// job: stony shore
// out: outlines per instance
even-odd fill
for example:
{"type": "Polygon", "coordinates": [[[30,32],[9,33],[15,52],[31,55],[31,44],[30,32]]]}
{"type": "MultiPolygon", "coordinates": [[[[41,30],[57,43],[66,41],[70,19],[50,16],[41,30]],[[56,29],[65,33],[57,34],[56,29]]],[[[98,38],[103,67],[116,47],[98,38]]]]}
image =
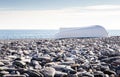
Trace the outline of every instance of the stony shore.
{"type": "Polygon", "coordinates": [[[114,37],[100,38],[83,38],[59,39],[31,39],[7,40],[0,40],[0,77],[120,77],[120,37],[118,36],[114,37]]]}

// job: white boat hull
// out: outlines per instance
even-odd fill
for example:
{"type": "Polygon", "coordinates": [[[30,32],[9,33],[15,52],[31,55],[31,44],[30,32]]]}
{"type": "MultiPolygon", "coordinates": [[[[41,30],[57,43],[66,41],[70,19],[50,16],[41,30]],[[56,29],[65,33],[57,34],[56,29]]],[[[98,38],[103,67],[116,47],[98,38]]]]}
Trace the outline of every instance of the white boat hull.
{"type": "Polygon", "coordinates": [[[74,38],[87,37],[107,37],[108,35],[107,31],[105,30],[106,29],[101,26],[96,25],[96,26],[87,27],[81,28],[61,28],[59,32],[59,34],[58,32],[55,36],[55,38],[74,38]]]}

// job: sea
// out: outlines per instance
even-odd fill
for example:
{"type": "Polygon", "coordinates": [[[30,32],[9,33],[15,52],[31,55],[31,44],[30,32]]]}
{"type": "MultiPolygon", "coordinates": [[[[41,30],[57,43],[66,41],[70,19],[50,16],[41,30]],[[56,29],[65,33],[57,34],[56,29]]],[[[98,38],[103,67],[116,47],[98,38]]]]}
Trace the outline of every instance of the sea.
{"type": "MultiPolygon", "coordinates": [[[[0,30],[0,39],[35,39],[48,38],[54,38],[54,35],[60,31],[58,30],[0,30]]],[[[109,36],[120,36],[120,30],[107,30],[109,36]]]]}

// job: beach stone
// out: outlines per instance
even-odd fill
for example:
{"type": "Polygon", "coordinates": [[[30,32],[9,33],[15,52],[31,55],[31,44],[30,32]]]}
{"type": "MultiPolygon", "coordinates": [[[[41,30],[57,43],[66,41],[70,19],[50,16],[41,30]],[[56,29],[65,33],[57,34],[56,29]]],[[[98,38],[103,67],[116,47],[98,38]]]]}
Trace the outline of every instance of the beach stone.
{"type": "Polygon", "coordinates": [[[117,76],[118,74],[120,77],[120,67],[119,65],[116,69],[117,76]]]}
{"type": "Polygon", "coordinates": [[[8,58],[11,59],[16,59],[18,57],[14,55],[9,55],[8,58]]]}
{"type": "Polygon", "coordinates": [[[25,77],[29,77],[30,76],[26,73],[24,73],[25,77]]]}
{"type": "Polygon", "coordinates": [[[80,58],[76,60],[77,63],[82,64],[86,61],[82,58],[80,58]]]}
{"type": "Polygon", "coordinates": [[[107,74],[106,73],[104,77],[111,77],[107,74]]]}
{"type": "Polygon", "coordinates": [[[29,51],[25,50],[23,52],[24,55],[29,55],[30,54],[29,51]]]}
{"type": "Polygon", "coordinates": [[[74,58],[70,57],[66,57],[65,59],[64,57],[64,61],[74,61],[74,58]]]}
{"type": "Polygon", "coordinates": [[[101,71],[98,71],[94,72],[94,77],[104,77],[104,73],[101,71]]]}
{"type": "MultiPolygon", "coordinates": [[[[1,60],[1,62],[5,64],[4,65],[2,64],[2,66],[7,65],[10,65],[10,60],[1,60]]],[[[1,66],[1,65],[0,64],[0,66],[1,66]]]]}
{"type": "Polygon", "coordinates": [[[9,74],[9,72],[5,71],[0,71],[1,74],[9,74]]]}
{"type": "Polygon", "coordinates": [[[4,63],[0,61],[0,67],[5,65],[4,64],[4,63]]]}
{"type": "Polygon", "coordinates": [[[78,75],[76,74],[69,74],[66,76],[71,77],[78,77],[78,75]]]}
{"type": "Polygon", "coordinates": [[[70,65],[72,69],[75,69],[73,70],[78,71],[78,67],[81,65],[77,64],[73,64],[71,65],[70,65]]]}
{"type": "Polygon", "coordinates": [[[61,62],[60,65],[70,65],[75,64],[75,61],[68,61],[64,62],[61,62]]]}
{"type": "Polygon", "coordinates": [[[28,62],[28,65],[31,61],[31,59],[29,58],[23,58],[22,61],[23,62],[27,64],[28,62]]]}
{"type": "Polygon", "coordinates": [[[71,66],[61,65],[55,65],[57,66],[53,66],[51,67],[55,68],[56,71],[61,71],[67,73],[69,72],[71,74],[75,74],[77,72],[70,67],[71,66]]]}
{"type": "Polygon", "coordinates": [[[100,70],[103,71],[111,69],[108,67],[110,66],[105,65],[100,65],[100,70]]]}
{"type": "Polygon", "coordinates": [[[10,72],[10,74],[15,74],[20,75],[20,72],[15,70],[15,71],[10,72]]]}
{"type": "MultiPolygon", "coordinates": [[[[90,70],[89,69],[91,66],[90,65],[86,63],[87,64],[83,64],[78,67],[79,68],[77,69],[82,68],[86,70],[90,70]]],[[[97,67],[96,66],[96,68],[97,68],[97,67]]]]}
{"type": "Polygon", "coordinates": [[[0,71],[0,77],[4,77],[2,76],[10,73],[6,71],[5,71],[0,71]]]}
{"type": "Polygon", "coordinates": [[[10,72],[14,69],[12,69],[8,67],[4,66],[5,67],[0,67],[0,71],[6,71],[10,72]]]}
{"type": "Polygon", "coordinates": [[[103,71],[104,73],[105,74],[111,75],[112,74],[116,75],[116,72],[115,72],[111,70],[107,70],[103,71]]]}
{"type": "Polygon", "coordinates": [[[54,77],[55,73],[55,69],[51,67],[46,67],[41,70],[41,71],[44,75],[46,77],[54,77]]]}
{"type": "Polygon", "coordinates": [[[117,77],[113,74],[111,74],[110,77],[117,77]]]}
{"type": "Polygon", "coordinates": [[[57,56],[56,53],[52,52],[49,54],[49,55],[53,57],[56,57],[57,56]]]}
{"type": "Polygon", "coordinates": [[[14,61],[13,64],[13,66],[17,67],[24,68],[26,67],[26,63],[25,63],[21,61],[14,61]]]}
{"type": "Polygon", "coordinates": [[[43,43],[41,41],[37,41],[36,44],[38,45],[43,43]]]}
{"type": "Polygon", "coordinates": [[[100,60],[103,62],[110,63],[118,59],[120,59],[120,56],[115,56],[117,57],[111,57],[100,60]]]}
{"type": "Polygon", "coordinates": [[[87,72],[78,72],[77,75],[79,77],[93,77],[95,76],[87,72]]]}
{"type": "Polygon", "coordinates": [[[111,64],[116,66],[119,65],[120,65],[120,59],[116,59],[118,60],[113,61],[111,64]]]}
{"type": "Polygon", "coordinates": [[[98,60],[103,60],[108,58],[108,56],[99,55],[98,60]]]}
{"type": "Polygon", "coordinates": [[[55,57],[54,56],[53,61],[55,61],[56,62],[64,60],[62,58],[62,56],[59,56],[59,55],[55,57]]]}
{"type": "Polygon", "coordinates": [[[45,67],[50,67],[58,65],[60,62],[49,62],[51,63],[47,63],[46,62],[45,67]]]}
{"type": "Polygon", "coordinates": [[[36,69],[40,69],[38,70],[42,69],[42,66],[40,65],[35,65],[34,68],[36,69]]]}
{"type": "Polygon", "coordinates": [[[17,53],[17,51],[15,50],[9,49],[8,52],[13,53],[17,53]]]}
{"type": "Polygon", "coordinates": [[[31,62],[32,66],[39,65],[39,62],[35,60],[31,60],[31,62]]]}
{"type": "Polygon", "coordinates": [[[47,47],[43,47],[45,48],[42,48],[42,52],[45,54],[50,53],[49,49],[47,47]]]}
{"type": "Polygon", "coordinates": [[[19,57],[20,58],[15,58],[14,61],[21,61],[23,59],[19,57]]]}
{"type": "Polygon", "coordinates": [[[51,58],[50,57],[42,56],[40,57],[33,57],[32,60],[42,61],[49,62],[51,61],[51,58]]]}
{"type": "Polygon", "coordinates": [[[73,50],[70,52],[74,55],[79,54],[81,52],[78,50],[73,50]]]}
{"type": "Polygon", "coordinates": [[[55,76],[53,77],[69,77],[66,75],[68,74],[60,71],[55,71],[55,76]]]}
{"type": "Polygon", "coordinates": [[[24,75],[3,75],[3,77],[27,77],[24,75]]]}
{"type": "Polygon", "coordinates": [[[44,77],[43,74],[42,75],[39,71],[33,70],[29,70],[26,72],[29,76],[30,77],[44,77]]]}

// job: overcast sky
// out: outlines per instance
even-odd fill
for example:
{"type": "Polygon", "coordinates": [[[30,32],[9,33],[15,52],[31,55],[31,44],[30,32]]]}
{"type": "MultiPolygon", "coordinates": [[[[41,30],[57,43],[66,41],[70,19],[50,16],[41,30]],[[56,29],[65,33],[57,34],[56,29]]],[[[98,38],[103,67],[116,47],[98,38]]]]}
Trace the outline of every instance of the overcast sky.
{"type": "Polygon", "coordinates": [[[0,0],[0,29],[58,29],[61,27],[81,27],[95,25],[101,25],[107,29],[120,29],[120,0],[0,0]]]}

